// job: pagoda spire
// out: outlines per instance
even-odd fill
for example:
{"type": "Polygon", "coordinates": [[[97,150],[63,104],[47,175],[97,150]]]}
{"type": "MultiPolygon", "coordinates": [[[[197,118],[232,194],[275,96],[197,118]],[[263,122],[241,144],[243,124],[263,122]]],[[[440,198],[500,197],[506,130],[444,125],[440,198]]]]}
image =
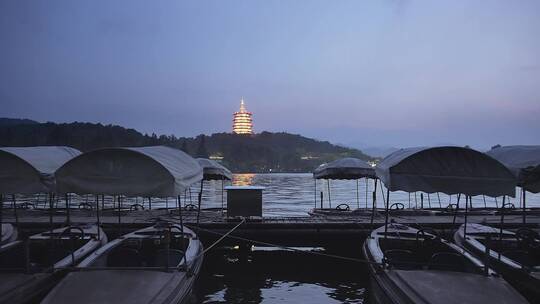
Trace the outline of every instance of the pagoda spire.
{"type": "Polygon", "coordinates": [[[244,98],[241,97],[240,107],[239,111],[233,114],[233,133],[238,134],[253,134],[253,130],[252,113],[248,112],[245,106],[244,98]]]}

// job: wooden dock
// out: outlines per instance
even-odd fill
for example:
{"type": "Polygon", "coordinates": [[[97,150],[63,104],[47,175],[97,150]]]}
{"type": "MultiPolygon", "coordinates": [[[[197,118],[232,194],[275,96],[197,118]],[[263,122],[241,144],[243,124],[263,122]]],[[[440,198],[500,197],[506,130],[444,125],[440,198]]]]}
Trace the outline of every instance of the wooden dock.
{"type": "MultiPolygon", "coordinates": [[[[384,215],[378,213],[371,224],[371,215],[311,216],[307,215],[303,217],[267,217],[247,220],[243,223],[230,235],[234,238],[224,239],[223,244],[234,244],[245,243],[233,237],[245,238],[256,242],[270,243],[286,246],[334,247],[358,247],[371,230],[384,224],[384,215]]],[[[106,232],[112,236],[148,226],[159,220],[181,223],[177,210],[156,210],[119,211],[107,210],[100,212],[100,221],[106,232]]],[[[195,229],[199,228],[198,233],[201,239],[206,243],[214,241],[221,235],[226,233],[239,223],[240,219],[228,219],[219,211],[208,211],[202,210],[197,224],[197,211],[183,211],[182,222],[195,229]]],[[[434,229],[441,235],[448,237],[464,222],[464,216],[460,213],[457,217],[454,225],[452,215],[411,215],[389,216],[390,220],[400,223],[407,224],[417,227],[434,229]]],[[[50,228],[50,214],[48,210],[30,209],[18,209],[16,217],[12,209],[3,209],[2,222],[15,224],[26,234],[42,231],[50,228]]],[[[532,214],[527,216],[527,225],[522,224],[522,216],[518,214],[504,216],[504,227],[511,230],[523,227],[540,230],[540,214],[532,214]]],[[[74,224],[97,223],[96,211],[89,210],[72,209],[69,215],[70,222],[74,224]]],[[[501,215],[468,215],[468,223],[483,223],[499,227],[501,220],[501,215]]],[[[65,210],[57,210],[52,217],[53,225],[57,227],[67,224],[67,215],[65,210]]]]}

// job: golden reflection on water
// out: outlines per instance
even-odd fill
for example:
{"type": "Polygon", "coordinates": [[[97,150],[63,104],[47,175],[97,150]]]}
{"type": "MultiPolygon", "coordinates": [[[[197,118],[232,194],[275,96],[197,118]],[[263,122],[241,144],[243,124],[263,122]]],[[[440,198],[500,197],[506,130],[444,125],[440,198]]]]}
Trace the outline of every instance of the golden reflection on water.
{"type": "Polygon", "coordinates": [[[233,177],[232,185],[237,186],[249,186],[253,185],[253,180],[255,176],[255,174],[250,173],[246,173],[244,174],[234,174],[233,177]]]}

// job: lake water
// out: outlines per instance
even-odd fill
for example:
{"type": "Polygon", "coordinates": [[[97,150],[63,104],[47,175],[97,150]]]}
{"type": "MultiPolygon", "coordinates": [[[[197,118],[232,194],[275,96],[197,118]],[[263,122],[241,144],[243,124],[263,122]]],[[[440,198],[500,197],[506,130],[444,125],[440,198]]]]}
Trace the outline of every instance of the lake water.
{"type": "MultiPolygon", "coordinates": [[[[239,250],[222,248],[210,252],[205,257],[205,262],[195,294],[197,303],[364,303],[368,279],[367,270],[362,264],[295,252],[279,250],[263,250],[259,248],[250,252],[247,260],[239,258],[239,250]]],[[[320,192],[323,191],[323,205],[328,207],[328,182],[321,180],[317,181],[315,193],[315,182],[311,174],[235,174],[232,185],[254,185],[267,187],[263,193],[263,216],[306,216],[308,211],[316,205],[320,207],[320,192]]],[[[341,203],[347,203],[352,208],[360,207],[371,206],[371,193],[374,188],[373,181],[349,181],[332,180],[330,184],[330,202],[333,207],[341,203]]],[[[203,207],[220,207],[222,203],[221,181],[211,181],[204,184],[203,197],[203,207]]],[[[421,193],[411,194],[400,192],[395,192],[390,194],[392,203],[401,202],[407,207],[421,204],[421,193]]],[[[455,203],[458,197],[445,195],[423,194],[425,208],[430,204],[434,207],[443,206],[447,206],[449,202],[455,203]]],[[[361,258],[360,244],[353,249],[336,254],[361,258]]],[[[540,196],[528,193],[527,205],[540,207],[540,196]]],[[[485,205],[490,206],[501,205],[502,198],[485,198],[485,205]]],[[[484,207],[484,197],[473,197],[473,206],[484,207]]],[[[379,184],[377,192],[378,207],[383,207],[382,192],[379,184]]],[[[520,207],[520,199],[510,198],[516,207],[520,207]]],[[[196,191],[194,187],[191,200],[196,202],[196,191]]],[[[189,203],[189,194],[185,198],[189,203]]],[[[227,201],[225,192],[223,200],[227,201]]]]}
{"type": "MultiPolygon", "coordinates": [[[[323,204],[325,208],[329,206],[328,184],[330,184],[330,203],[332,207],[345,202],[352,208],[364,208],[372,204],[372,192],[374,188],[374,181],[365,179],[357,181],[351,180],[317,180],[316,185],[317,189],[315,193],[315,181],[310,173],[298,174],[278,173],[280,174],[235,174],[232,183],[233,185],[254,185],[267,187],[263,192],[263,216],[306,216],[308,211],[316,205],[320,208],[320,192],[323,192],[323,204]]],[[[401,203],[406,207],[420,207],[423,198],[424,207],[439,207],[439,202],[442,207],[446,207],[450,203],[456,203],[457,196],[449,196],[445,194],[407,193],[399,191],[390,193],[391,203],[401,203]]],[[[221,193],[221,181],[206,181],[203,188],[203,207],[220,207],[222,198],[221,193]]],[[[476,196],[473,199],[473,206],[481,207],[485,205],[489,207],[501,206],[503,197],[496,198],[476,196]]],[[[527,192],[527,206],[540,207],[540,195],[527,192]]],[[[386,196],[386,191],[378,182],[377,191],[377,206],[383,208],[382,195],[386,196]]],[[[516,189],[517,198],[507,198],[506,201],[512,203],[517,207],[521,206],[521,189],[516,189]]],[[[191,200],[195,203],[198,189],[192,188],[191,200]]],[[[226,192],[223,198],[226,203],[226,192]]],[[[227,186],[232,182],[226,182],[227,186]]],[[[189,194],[186,197],[189,202],[189,194]]],[[[465,202],[463,197],[461,203],[465,202]]]]}

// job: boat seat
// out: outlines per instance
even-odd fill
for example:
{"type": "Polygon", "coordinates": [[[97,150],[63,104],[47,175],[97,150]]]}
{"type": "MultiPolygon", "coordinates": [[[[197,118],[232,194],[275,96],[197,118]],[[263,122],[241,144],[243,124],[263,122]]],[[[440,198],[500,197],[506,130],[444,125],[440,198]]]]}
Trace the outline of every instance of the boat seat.
{"type": "Polygon", "coordinates": [[[411,250],[397,249],[392,249],[384,251],[384,257],[390,265],[396,268],[401,269],[407,270],[414,269],[418,268],[418,262],[411,250]]]}
{"type": "Polygon", "coordinates": [[[157,267],[166,267],[167,263],[167,255],[169,259],[169,266],[172,267],[177,267],[180,263],[182,260],[184,256],[184,252],[180,250],[174,249],[161,249],[157,251],[154,262],[154,266],[157,267]],[[167,254],[168,251],[168,256],[167,254]]]}
{"type": "Polygon", "coordinates": [[[527,266],[534,266],[535,263],[534,263],[533,259],[530,254],[526,251],[522,250],[510,250],[502,252],[502,255],[522,265],[527,266]]]}
{"type": "Polygon", "coordinates": [[[466,261],[462,255],[452,252],[440,252],[432,255],[428,265],[428,269],[433,270],[455,271],[458,272],[466,272],[467,264],[466,266],[466,261]]]}
{"type": "Polygon", "coordinates": [[[139,267],[143,266],[142,263],[142,259],[140,254],[138,250],[131,248],[125,247],[121,247],[112,251],[108,256],[107,261],[107,265],[111,267],[139,267]]]}

